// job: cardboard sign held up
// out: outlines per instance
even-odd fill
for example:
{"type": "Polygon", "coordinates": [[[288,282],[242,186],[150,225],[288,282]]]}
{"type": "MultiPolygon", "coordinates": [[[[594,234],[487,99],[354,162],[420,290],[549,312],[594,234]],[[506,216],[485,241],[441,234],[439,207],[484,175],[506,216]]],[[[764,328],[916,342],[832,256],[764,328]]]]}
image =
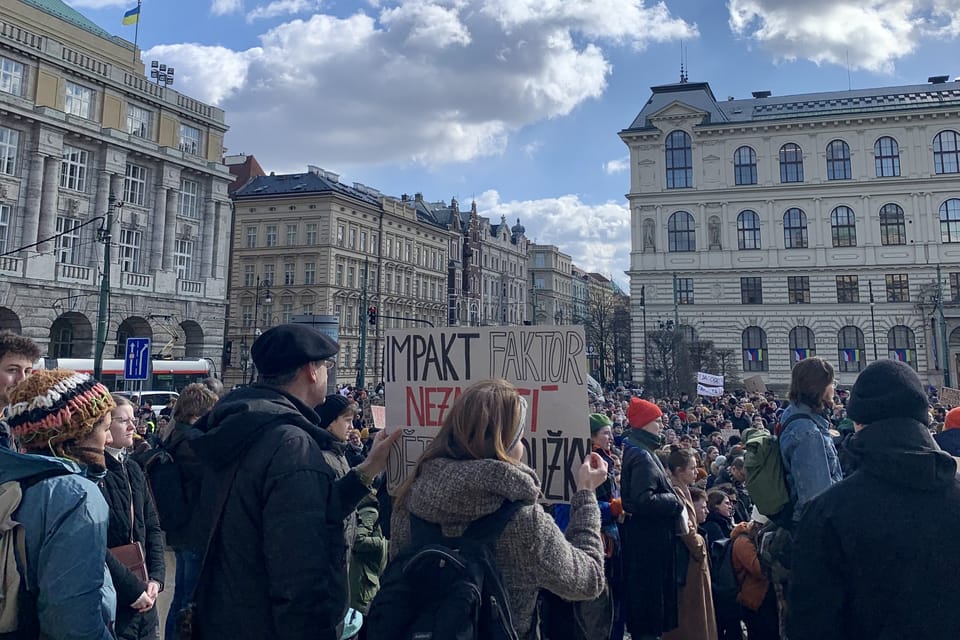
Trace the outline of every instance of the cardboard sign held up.
{"type": "Polygon", "coordinates": [[[370,407],[375,429],[386,429],[386,417],[385,406],[374,405],[370,407]]]}
{"type": "Polygon", "coordinates": [[[767,389],[762,377],[759,375],[755,375],[746,378],[743,380],[743,384],[746,391],[752,393],[765,393],[767,389]]]}
{"type": "Polygon", "coordinates": [[[949,405],[952,407],[956,407],[960,406],[960,389],[945,387],[941,387],[938,397],[941,404],[945,405],[949,405]]]}
{"type": "Polygon", "coordinates": [[[545,502],[568,502],[575,491],[575,471],[590,451],[587,394],[587,374],[584,329],[576,326],[506,326],[502,327],[461,327],[415,330],[391,330],[386,333],[384,359],[386,422],[388,430],[403,429],[405,435],[394,447],[387,470],[388,490],[392,493],[410,475],[420,456],[440,429],[446,413],[465,389],[475,382],[491,378],[503,378],[515,385],[528,404],[523,442],[526,449],[526,463],[539,474],[545,502]]]}
{"type": "Polygon", "coordinates": [[[731,437],[735,436],[739,437],[741,435],[739,430],[734,428],[729,429],[721,429],[720,432],[724,443],[727,443],[731,437]]]}

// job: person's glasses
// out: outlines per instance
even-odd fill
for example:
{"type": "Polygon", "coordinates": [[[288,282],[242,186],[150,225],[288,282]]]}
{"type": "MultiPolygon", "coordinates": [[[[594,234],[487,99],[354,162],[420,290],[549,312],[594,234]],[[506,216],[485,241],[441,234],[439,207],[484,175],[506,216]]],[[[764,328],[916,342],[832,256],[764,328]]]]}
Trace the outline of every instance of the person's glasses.
{"type": "Polygon", "coordinates": [[[133,418],[113,417],[112,422],[120,424],[134,424],[135,420],[133,418]]]}
{"type": "Polygon", "coordinates": [[[322,365],[327,369],[332,369],[336,364],[336,360],[331,358],[330,359],[326,359],[322,361],[322,365]]]}

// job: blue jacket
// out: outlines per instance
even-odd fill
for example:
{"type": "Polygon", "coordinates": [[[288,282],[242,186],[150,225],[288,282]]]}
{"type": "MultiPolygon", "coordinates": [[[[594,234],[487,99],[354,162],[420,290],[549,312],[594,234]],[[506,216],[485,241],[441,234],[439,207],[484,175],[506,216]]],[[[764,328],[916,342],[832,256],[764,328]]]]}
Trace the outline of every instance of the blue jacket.
{"type": "Polygon", "coordinates": [[[38,616],[42,634],[54,640],[113,640],[107,625],[113,622],[116,605],[116,595],[105,563],[108,508],[97,486],[80,475],[80,469],[70,461],[57,458],[24,454],[0,448],[0,483],[26,479],[61,467],[74,472],[40,481],[25,489],[20,506],[13,517],[24,526],[27,563],[26,582],[37,595],[38,616]]]}
{"type": "Polygon", "coordinates": [[[833,484],[839,482],[843,477],[836,449],[829,431],[830,423],[826,417],[816,414],[810,407],[800,404],[791,404],[784,412],[781,418],[781,424],[798,412],[806,416],[791,421],[779,438],[779,444],[785,467],[787,483],[791,496],[795,501],[794,521],[798,522],[810,501],[833,484]]]}
{"type": "Polygon", "coordinates": [[[953,456],[960,457],[960,429],[949,429],[938,434],[933,438],[941,449],[953,456]]]}

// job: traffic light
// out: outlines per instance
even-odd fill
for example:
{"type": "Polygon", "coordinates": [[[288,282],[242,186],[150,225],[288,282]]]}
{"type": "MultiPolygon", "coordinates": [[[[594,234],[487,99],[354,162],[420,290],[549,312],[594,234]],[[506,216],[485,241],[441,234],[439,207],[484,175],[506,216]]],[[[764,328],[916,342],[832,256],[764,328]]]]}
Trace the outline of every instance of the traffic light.
{"type": "Polygon", "coordinates": [[[377,325],[377,307],[372,306],[368,308],[368,320],[370,325],[377,325]]]}

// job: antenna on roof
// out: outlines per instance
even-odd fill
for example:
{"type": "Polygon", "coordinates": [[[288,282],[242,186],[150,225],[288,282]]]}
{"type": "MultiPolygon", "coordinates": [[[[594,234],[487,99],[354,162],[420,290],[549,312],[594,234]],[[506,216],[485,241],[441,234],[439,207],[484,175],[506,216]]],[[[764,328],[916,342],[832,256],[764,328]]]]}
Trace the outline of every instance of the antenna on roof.
{"type": "Polygon", "coordinates": [[[683,42],[681,39],[680,46],[680,83],[687,83],[688,79],[686,71],[686,58],[685,47],[683,42]]]}
{"type": "Polygon", "coordinates": [[[851,72],[850,68],[849,53],[849,48],[846,51],[846,63],[848,79],[848,91],[852,90],[851,72]]]}

